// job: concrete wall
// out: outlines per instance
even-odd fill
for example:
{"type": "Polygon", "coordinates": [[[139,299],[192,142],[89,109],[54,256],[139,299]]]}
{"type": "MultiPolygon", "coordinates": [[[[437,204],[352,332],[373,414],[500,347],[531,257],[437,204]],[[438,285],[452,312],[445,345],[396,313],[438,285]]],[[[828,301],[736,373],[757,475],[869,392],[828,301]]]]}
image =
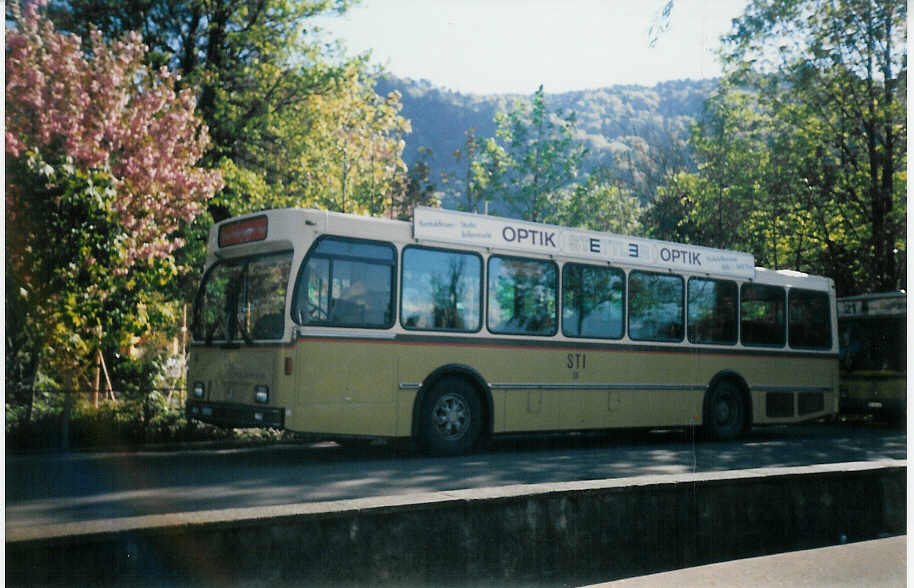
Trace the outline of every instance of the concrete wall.
{"type": "Polygon", "coordinates": [[[905,461],[889,461],[504,487],[271,507],[163,515],[6,531],[6,578],[9,585],[235,585],[256,586],[315,585],[564,585],[602,581],[725,560],[905,533],[905,461]]]}

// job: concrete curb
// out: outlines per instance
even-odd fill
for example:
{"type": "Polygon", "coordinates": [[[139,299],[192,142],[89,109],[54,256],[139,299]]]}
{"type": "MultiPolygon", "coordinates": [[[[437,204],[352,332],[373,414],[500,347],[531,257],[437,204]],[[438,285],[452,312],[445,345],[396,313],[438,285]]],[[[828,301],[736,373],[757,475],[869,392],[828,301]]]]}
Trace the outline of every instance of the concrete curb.
{"type": "Polygon", "coordinates": [[[318,584],[427,585],[587,583],[790,550],[811,548],[904,533],[906,460],[881,461],[500,487],[338,501],[148,516],[6,530],[7,581],[13,584],[202,585],[285,585],[318,584]]]}

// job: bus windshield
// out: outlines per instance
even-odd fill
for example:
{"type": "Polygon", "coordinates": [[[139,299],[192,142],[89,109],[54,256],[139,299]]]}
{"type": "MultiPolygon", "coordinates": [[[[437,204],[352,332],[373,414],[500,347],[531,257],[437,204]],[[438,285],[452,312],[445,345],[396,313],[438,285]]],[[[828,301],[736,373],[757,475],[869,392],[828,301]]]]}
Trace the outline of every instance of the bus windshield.
{"type": "Polygon", "coordinates": [[[874,372],[881,371],[905,372],[906,356],[905,335],[906,317],[878,317],[876,318],[859,318],[843,319],[839,321],[840,349],[841,366],[847,372],[870,371],[874,372]]]}
{"type": "Polygon", "coordinates": [[[193,336],[196,340],[211,343],[215,340],[232,342],[238,337],[249,344],[255,340],[281,339],[284,332],[284,311],[288,279],[290,274],[292,251],[220,262],[213,266],[204,278],[195,303],[193,336]]]}

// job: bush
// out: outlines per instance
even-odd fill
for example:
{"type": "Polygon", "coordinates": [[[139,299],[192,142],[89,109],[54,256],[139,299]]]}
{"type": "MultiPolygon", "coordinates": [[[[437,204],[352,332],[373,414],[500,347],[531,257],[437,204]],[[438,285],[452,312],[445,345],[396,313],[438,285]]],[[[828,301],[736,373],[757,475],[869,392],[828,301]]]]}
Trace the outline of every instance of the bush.
{"type": "Polygon", "coordinates": [[[6,437],[7,449],[12,451],[60,449],[66,447],[74,449],[139,447],[154,444],[243,439],[278,439],[276,432],[254,432],[223,429],[186,419],[179,391],[155,390],[147,393],[117,394],[117,402],[106,400],[95,407],[91,399],[91,393],[75,393],[68,426],[68,443],[64,444],[63,433],[64,393],[52,394],[53,402],[43,401],[40,410],[34,411],[31,419],[25,419],[25,409],[7,404],[6,415],[6,437]]]}

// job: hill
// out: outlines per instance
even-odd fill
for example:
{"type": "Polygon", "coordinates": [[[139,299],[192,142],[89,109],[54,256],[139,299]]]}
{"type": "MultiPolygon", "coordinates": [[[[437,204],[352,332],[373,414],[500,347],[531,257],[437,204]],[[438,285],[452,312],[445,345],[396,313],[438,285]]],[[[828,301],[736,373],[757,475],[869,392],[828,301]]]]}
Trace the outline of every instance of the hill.
{"type": "MultiPolygon", "coordinates": [[[[650,201],[663,175],[670,170],[695,168],[686,144],[691,125],[701,117],[704,102],[718,86],[718,79],[703,80],[682,80],[659,83],[653,87],[628,85],[547,95],[549,110],[575,113],[577,120],[576,137],[589,149],[583,172],[599,167],[610,168],[620,182],[633,191],[645,203],[650,201]]],[[[454,192],[462,189],[460,166],[453,154],[463,147],[467,130],[474,129],[477,138],[492,137],[496,131],[494,119],[496,112],[509,110],[515,101],[530,96],[510,95],[471,95],[436,87],[426,80],[415,80],[384,76],[377,80],[376,91],[383,96],[394,89],[401,94],[402,114],[412,122],[412,133],[406,137],[405,161],[410,165],[424,157],[432,170],[431,178],[437,189],[445,194],[445,204],[454,192]],[[430,150],[430,154],[422,155],[420,147],[430,150]]]]}

